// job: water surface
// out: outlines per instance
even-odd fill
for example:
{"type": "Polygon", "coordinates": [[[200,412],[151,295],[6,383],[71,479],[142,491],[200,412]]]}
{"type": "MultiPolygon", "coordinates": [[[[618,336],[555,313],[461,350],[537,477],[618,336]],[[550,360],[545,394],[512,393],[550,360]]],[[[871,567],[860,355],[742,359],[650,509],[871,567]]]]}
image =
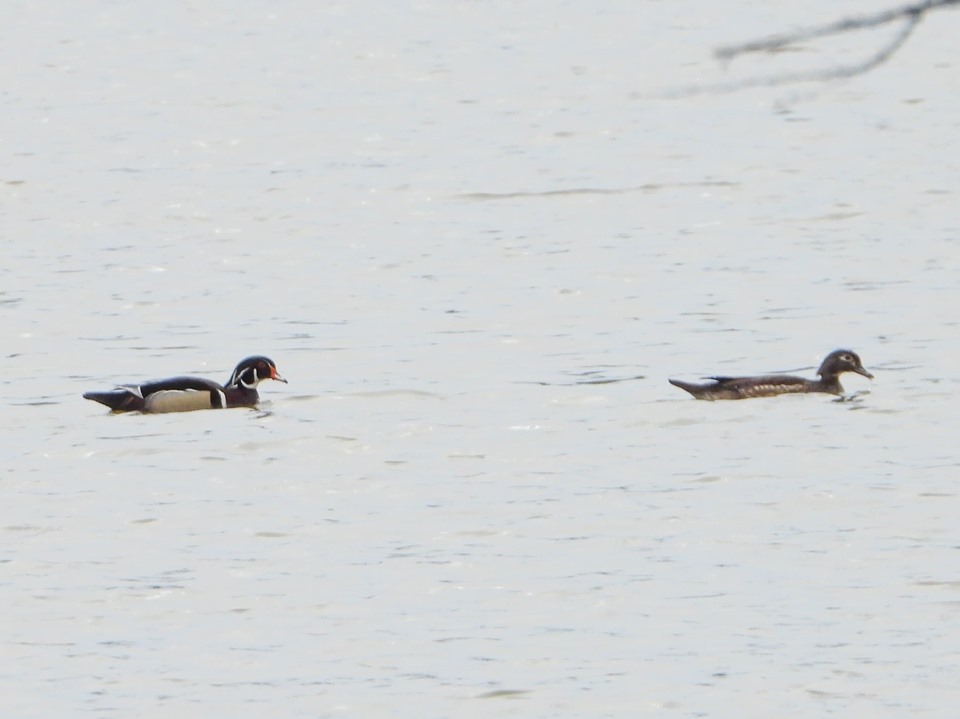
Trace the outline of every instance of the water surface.
{"type": "MultiPolygon", "coordinates": [[[[958,138],[954,15],[932,17],[894,60],[869,75],[840,83],[663,99],[662,90],[780,69],[777,56],[746,60],[725,73],[710,58],[712,47],[876,7],[866,3],[606,3],[601,10],[576,4],[287,3],[35,7],[15,2],[0,34],[4,57],[2,314],[7,342],[3,378],[3,715],[12,716],[567,716],[948,717],[957,703],[956,450],[951,394],[957,387],[958,233],[953,199],[958,138]],[[225,380],[238,359],[257,352],[273,357],[290,385],[264,385],[262,410],[114,417],[79,395],[115,383],[190,372],[225,380]],[[811,374],[824,354],[841,345],[857,350],[877,379],[849,378],[852,403],[814,395],[728,403],[693,402],[666,378],[786,370],[811,374]]],[[[804,46],[783,61],[814,64],[867,53],[875,41],[868,34],[835,46],[804,46]]]]}

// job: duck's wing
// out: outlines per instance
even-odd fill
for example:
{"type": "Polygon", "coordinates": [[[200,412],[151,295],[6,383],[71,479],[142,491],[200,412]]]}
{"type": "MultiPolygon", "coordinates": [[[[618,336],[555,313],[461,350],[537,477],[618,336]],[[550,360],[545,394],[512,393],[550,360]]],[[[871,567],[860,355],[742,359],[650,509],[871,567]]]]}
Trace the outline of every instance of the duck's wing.
{"type": "MultiPolygon", "coordinates": [[[[145,399],[156,392],[173,391],[203,391],[210,392],[222,391],[223,387],[214,381],[203,378],[181,376],[148,382],[137,386],[140,395],[145,399]]],[[[132,386],[126,385],[122,387],[131,391],[132,386]]]]}
{"type": "Polygon", "coordinates": [[[705,378],[713,380],[717,383],[726,387],[769,386],[782,386],[786,387],[795,386],[804,386],[809,382],[805,378],[787,375],[764,375],[760,376],[731,377],[723,376],[713,376],[705,378]]]}
{"type": "Polygon", "coordinates": [[[100,392],[94,391],[84,393],[83,397],[104,405],[116,412],[153,410],[149,405],[162,397],[162,404],[167,405],[172,402],[193,408],[198,402],[192,398],[206,397],[207,407],[222,405],[213,398],[223,396],[223,388],[214,381],[193,377],[175,377],[141,384],[125,384],[116,386],[113,390],[100,392]]]}

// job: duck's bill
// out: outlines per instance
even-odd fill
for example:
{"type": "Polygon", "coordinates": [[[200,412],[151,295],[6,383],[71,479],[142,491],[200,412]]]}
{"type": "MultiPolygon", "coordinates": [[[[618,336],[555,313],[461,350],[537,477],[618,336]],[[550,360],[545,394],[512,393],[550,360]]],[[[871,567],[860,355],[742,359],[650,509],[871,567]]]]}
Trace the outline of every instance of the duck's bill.
{"type": "Polygon", "coordinates": [[[854,370],[856,373],[861,375],[872,380],[875,377],[865,369],[861,367],[854,370]]]}

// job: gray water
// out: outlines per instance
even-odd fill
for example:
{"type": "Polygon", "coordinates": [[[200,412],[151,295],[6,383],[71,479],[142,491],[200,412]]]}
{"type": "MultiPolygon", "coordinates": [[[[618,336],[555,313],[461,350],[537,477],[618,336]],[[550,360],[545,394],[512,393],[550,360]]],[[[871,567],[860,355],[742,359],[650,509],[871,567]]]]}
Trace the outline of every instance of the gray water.
{"type": "Polygon", "coordinates": [[[956,12],[932,15],[891,62],[855,80],[666,98],[667,90],[863,58],[882,41],[874,32],[718,67],[712,48],[875,8],[875,2],[663,3],[307,3],[10,3],[0,30],[3,369],[2,424],[2,716],[9,717],[139,716],[216,717],[954,717],[959,699],[956,411],[960,261],[956,203],[960,102],[956,12]],[[264,383],[261,409],[156,416],[112,415],[79,395],[117,383],[188,373],[224,380],[242,356],[269,354],[291,384],[264,383]],[[807,374],[834,347],[854,348],[877,379],[845,378],[852,402],[816,395],[723,403],[695,402],[665,379],[784,370],[807,374]]]}

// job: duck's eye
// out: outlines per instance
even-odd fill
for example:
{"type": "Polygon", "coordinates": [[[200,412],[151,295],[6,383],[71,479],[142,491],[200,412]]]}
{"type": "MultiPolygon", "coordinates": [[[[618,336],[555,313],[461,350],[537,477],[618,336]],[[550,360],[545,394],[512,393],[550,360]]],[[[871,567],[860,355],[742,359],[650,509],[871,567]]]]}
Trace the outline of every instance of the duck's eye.
{"type": "Polygon", "coordinates": [[[844,354],[839,358],[843,361],[853,363],[854,361],[853,357],[852,356],[848,354],[844,354]]]}

